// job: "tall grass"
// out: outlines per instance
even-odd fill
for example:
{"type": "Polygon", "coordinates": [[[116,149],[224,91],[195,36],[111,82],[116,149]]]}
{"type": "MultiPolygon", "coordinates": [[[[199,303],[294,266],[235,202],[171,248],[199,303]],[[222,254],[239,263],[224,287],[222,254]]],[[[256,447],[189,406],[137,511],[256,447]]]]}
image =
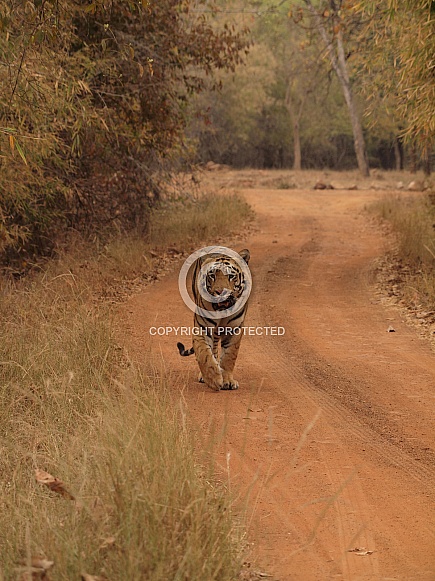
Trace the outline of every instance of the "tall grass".
{"type": "MultiPolygon", "coordinates": [[[[236,578],[240,567],[239,526],[231,519],[231,501],[224,487],[195,463],[192,438],[177,396],[171,392],[167,379],[149,364],[136,370],[116,343],[112,313],[106,304],[93,300],[111,272],[113,276],[133,276],[151,242],[140,240],[146,246],[134,249],[135,240],[107,247],[99,257],[65,257],[31,279],[14,283],[3,280],[0,284],[0,579],[31,579],[26,572],[33,556],[41,556],[55,563],[49,578],[68,581],[79,578],[83,574],[98,575],[110,580],[172,580],[224,581],[236,578]],[[37,467],[62,480],[74,500],[67,498],[36,482],[34,472],[37,467]]],[[[183,249],[186,234],[174,225],[184,217],[177,211],[177,217],[170,217],[169,238],[183,249]]],[[[164,218],[159,216],[159,242],[164,240],[164,218]]],[[[218,228],[224,228],[226,221],[217,213],[218,228]]],[[[192,228],[192,239],[204,230],[192,228]]]]}
{"type": "Polygon", "coordinates": [[[210,193],[195,199],[188,199],[168,202],[153,211],[147,232],[137,231],[119,235],[102,244],[97,238],[93,243],[79,235],[71,234],[66,241],[66,250],[62,247],[58,249],[58,260],[45,266],[46,271],[53,276],[59,275],[69,277],[68,288],[79,283],[82,293],[84,288],[91,289],[93,293],[103,293],[116,280],[143,276],[153,272],[161,255],[174,250],[185,252],[197,249],[198,245],[213,244],[220,241],[224,238],[228,239],[243,232],[244,227],[253,217],[252,209],[241,196],[236,194],[218,195],[210,193]]]}
{"type": "Polygon", "coordinates": [[[385,219],[389,221],[397,235],[398,243],[398,259],[407,266],[407,271],[404,289],[409,298],[431,310],[435,310],[435,205],[433,195],[429,195],[424,197],[406,196],[387,197],[375,203],[371,208],[385,219]]]}
{"type": "Polygon", "coordinates": [[[197,200],[189,202],[187,206],[184,205],[175,210],[170,206],[167,210],[161,209],[156,212],[151,223],[149,238],[151,244],[157,247],[166,246],[171,244],[175,245],[181,243],[187,244],[191,247],[205,240],[212,242],[224,233],[229,231],[233,233],[238,232],[242,224],[251,216],[252,212],[249,206],[243,198],[236,194],[217,196],[213,194],[208,194],[197,200]]]}

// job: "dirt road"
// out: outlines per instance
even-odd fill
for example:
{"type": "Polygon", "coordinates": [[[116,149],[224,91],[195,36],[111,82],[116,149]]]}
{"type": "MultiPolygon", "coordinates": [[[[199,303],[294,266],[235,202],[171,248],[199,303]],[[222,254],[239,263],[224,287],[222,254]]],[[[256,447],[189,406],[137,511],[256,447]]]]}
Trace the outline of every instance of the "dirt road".
{"type": "Polygon", "coordinates": [[[164,361],[174,380],[174,390],[181,390],[190,414],[202,431],[220,436],[217,452],[223,475],[229,472],[231,485],[248,498],[249,539],[252,543],[256,566],[279,581],[366,580],[434,581],[435,575],[435,353],[401,319],[399,313],[382,306],[372,280],[373,260],[384,251],[385,241],[361,212],[365,204],[383,194],[373,191],[323,191],[246,189],[242,191],[257,213],[259,230],[242,244],[250,249],[254,284],[246,324],[253,327],[285,326],[285,336],[244,336],[235,374],[240,383],[239,391],[214,393],[196,381],[198,372],[195,360],[178,357],[175,335],[150,336],[150,326],[191,326],[192,316],[178,294],[177,271],[130,299],[123,309],[128,348],[135,358],[151,352],[164,361]]]}

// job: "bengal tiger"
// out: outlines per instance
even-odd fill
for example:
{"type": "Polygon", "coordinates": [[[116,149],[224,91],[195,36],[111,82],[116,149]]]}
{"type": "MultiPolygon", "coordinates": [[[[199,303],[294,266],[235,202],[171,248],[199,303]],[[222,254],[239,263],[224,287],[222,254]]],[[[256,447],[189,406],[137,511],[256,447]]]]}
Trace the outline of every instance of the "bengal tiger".
{"type": "MultiPolygon", "coordinates": [[[[239,386],[238,382],[232,377],[243,333],[243,326],[248,304],[248,300],[237,309],[236,303],[245,291],[250,291],[250,283],[237,260],[227,255],[217,254],[210,254],[197,259],[195,264],[192,279],[192,291],[196,308],[194,319],[194,324],[196,331],[193,335],[193,346],[187,351],[182,343],[176,343],[181,356],[187,356],[195,354],[201,373],[199,380],[215,391],[226,390],[236,390],[239,386]],[[230,314],[222,318],[211,317],[201,310],[218,312],[230,309],[230,314]],[[210,301],[203,298],[204,291],[211,295],[210,301]],[[218,353],[219,341],[221,345],[221,354],[219,359],[218,353]],[[234,305],[237,310],[231,309],[234,305]]],[[[245,249],[238,253],[247,265],[251,256],[249,250],[245,249]]]]}

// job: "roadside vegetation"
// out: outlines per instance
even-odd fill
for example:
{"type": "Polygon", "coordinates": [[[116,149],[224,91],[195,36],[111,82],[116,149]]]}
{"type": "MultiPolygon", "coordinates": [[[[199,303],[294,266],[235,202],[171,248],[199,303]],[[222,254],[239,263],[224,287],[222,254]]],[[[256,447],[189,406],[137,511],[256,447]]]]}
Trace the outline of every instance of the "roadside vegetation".
{"type": "Polygon", "coordinates": [[[371,209],[390,223],[397,236],[397,251],[396,255],[399,279],[406,304],[428,312],[435,311],[435,200],[434,193],[416,197],[415,195],[387,197],[374,204],[371,209]]]}
{"type": "Polygon", "coordinates": [[[243,66],[235,74],[222,72],[223,90],[220,94],[205,92],[198,95],[197,115],[193,118],[190,128],[192,137],[199,145],[197,152],[198,159],[228,164],[237,167],[312,169],[326,168],[340,170],[359,167],[361,175],[367,175],[369,168],[425,170],[429,174],[433,161],[435,126],[434,103],[435,85],[433,72],[434,52],[434,3],[430,0],[382,0],[376,3],[369,0],[290,0],[279,2],[272,0],[220,0],[218,15],[222,19],[231,11],[235,23],[249,23],[253,45],[243,66]]]}
{"type": "Polygon", "coordinates": [[[0,0],[0,203],[0,263],[7,264],[54,251],[53,246],[72,231],[105,240],[116,232],[123,234],[147,229],[151,211],[164,196],[174,175],[191,167],[192,161],[227,164],[235,167],[332,169],[343,170],[358,166],[362,176],[368,176],[369,168],[424,170],[430,174],[434,148],[434,93],[433,2],[426,0],[381,0],[374,10],[372,1],[292,0],[277,3],[273,0],[149,0],[100,0],[81,2],[70,0],[0,0]]]}
{"type": "Polygon", "coordinates": [[[211,91],[218,85],[213,73],[217,70],[232,70],[241,61],[248,44],[244,28],[214,27],[211,13],[202,14],[195,9],[205,1],[183,0],[98,0],[91,2],[37,0],[25,2],[18,0],[0,0],[0,80],[2,87],[0,95],[0,261],[10,262],[29,254],[51,253],[54,241],[62,238],[66,232],[79,231],[93,238],[147,228],[150,212],[164,195],[172,173],[182,167],[189,151],[184,134],[190,97],[208,87],[211,91]]]}
{"type": "Polygon", "coordinates": [[[0,484],[0,580],[55,579],[67,581],[85,579],[134,580],[159,580],[177,579],[225,581],[236,578],[240,569],[242,532],[239,521],[232,518],[231,499],[206,459],[198,466],[182,402],[168,387],[167,380],[147,361],[140,369],[133,366],[116,341],[112,309],[97,294],[117,282],[152,272],[159,254],[173,244],[183,252],[202,242],[213,243],[216,232],[229,235],[251,214],[248,205],[235,195],[224,199],[208,196],[181,206],[156,212],[154,220],[156,237],[151,233],[148,238],[131,237],[122,243],[116,240],[97,252],[77,243],[76,250],[47,263],[43,269],[20,279],[6,278],[0,279],[0,472],[2,476],[0,484]],[[237,223],[228,218],[238,213],[237,223]]]}
{"type": "Polygon", "coordinates": [[[246,201],[238,194],[222,195],[217,196],[210,192],[196,200],[188,202],[180,201],[180,207],[171,204],[167,210],[159,210],[152,215],[149,234],[150,243],[157,248],[164,248],[170,245],[188,245],[192,248],[205,239],[214,240],[221,238],[223,234],[229,230],[236,232],[240,230],[240,224],[244,224],[248,219],[252,217],[253,213],[246,201]]]}

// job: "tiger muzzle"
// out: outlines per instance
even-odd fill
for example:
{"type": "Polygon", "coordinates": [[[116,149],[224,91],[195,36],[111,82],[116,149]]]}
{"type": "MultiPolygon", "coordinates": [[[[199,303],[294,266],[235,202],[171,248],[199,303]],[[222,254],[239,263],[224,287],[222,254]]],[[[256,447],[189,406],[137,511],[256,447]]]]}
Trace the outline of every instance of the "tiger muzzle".
{"type": "Polygon", "coordinates": [[[232,307],[236,302],[236,298],[232,295],[230,295],[226,297],[222,297],[222,300],[213,304],[214,311],[218,311],[225,310],[232,307]]]}

